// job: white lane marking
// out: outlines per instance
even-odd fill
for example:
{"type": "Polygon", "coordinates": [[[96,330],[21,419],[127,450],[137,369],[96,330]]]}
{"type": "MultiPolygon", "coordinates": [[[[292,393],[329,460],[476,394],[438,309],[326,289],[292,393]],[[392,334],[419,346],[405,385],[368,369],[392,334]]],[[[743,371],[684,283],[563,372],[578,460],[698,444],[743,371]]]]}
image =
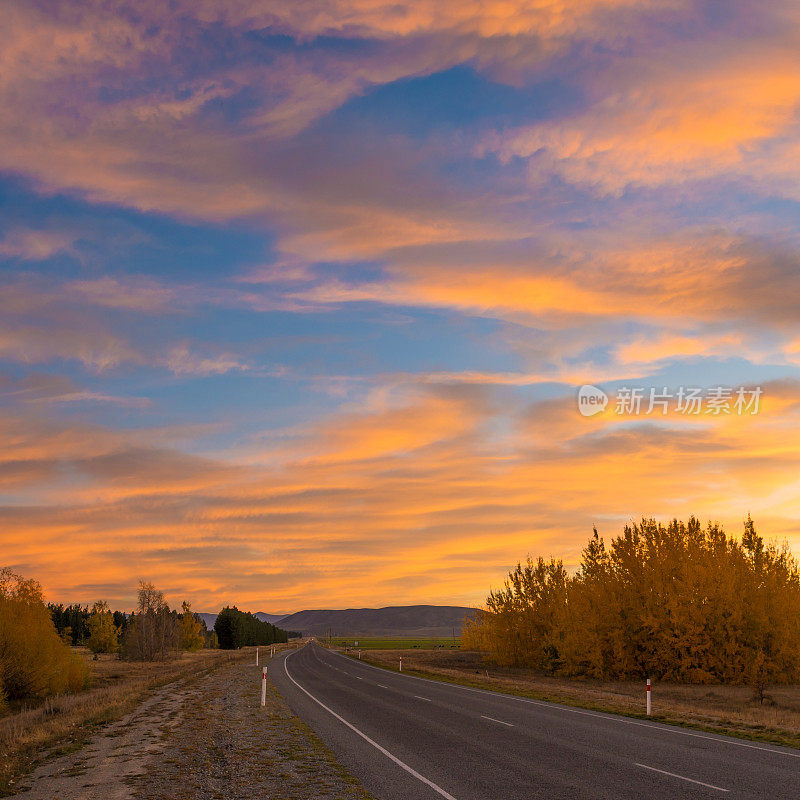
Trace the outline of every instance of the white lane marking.
{"type": "Polygon", "coordinates": [[[387,689],[390,688],[385,685],[381,684],[376,684],[377,686],[381,688],[387,689]]]}
{"type": "Polygon", "coordinates": [[[665,775],[676,778],[717,791],[724,792],[729,792],[729,789],[727,789],[693,779],[674,773],[636,762],[634,762],[636,766],[665,775]]]}
{"type": "MultiPolygon", "coordinates": [[[[604,714],[541,701],[537,701],[504,693],[464,686],[459,684],[425,678],[418,676],[396,673],[394,674],[399,677],[432,683],[440,686],[487,695],[496,699],[506,699],[554,710],[603,719],[614,722],[647,728],[655,732],[668,733],[711,741],[720,744],[724,744],[796,758],[800,758],[800,752],[793,752],[786,750],[779,750],[719,736],[713,736],[689,731],[676,726],[651,724],[611,714],[604,714]]],[[[360,666],[366,667],[386,673],[388,670],[361,662],[360,666]]],[[[328,651],[346,658],[348,657],[333,651],[328,651]]]]}
{"type": "Polygon", "coordinates": [[[354,676],[359,680],[363,680],[363,677],[358,676],[354,676]]]}
{"type": "Polygon", "coordinates": [[[514,727],[513,723],[509,723],[486,715],[481,715],[482,718],[498,723],[505,726],[514,727]]]}
{"type": "Polygon", "coordinates": [[[284,660],[285,673],[291,682],[311,699],[350,729],[403,769],[436,792],[447,800],[457,800],[453,796],[406,764],[338,714],[310,693],[295,680],[288,671],[288,665],[289,655],[284,660]]]}
{"type": "Polygon", "coordinates": [[[432,702],[430,698],[424,697],[417,695],[412,695],[416,698],[427,702],[432,702]]]}

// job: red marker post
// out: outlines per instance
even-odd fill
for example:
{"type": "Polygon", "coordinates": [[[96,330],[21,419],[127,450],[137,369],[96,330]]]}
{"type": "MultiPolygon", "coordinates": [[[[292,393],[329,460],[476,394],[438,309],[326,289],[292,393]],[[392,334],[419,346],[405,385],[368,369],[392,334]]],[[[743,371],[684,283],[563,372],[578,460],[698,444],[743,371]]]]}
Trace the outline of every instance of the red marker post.
{"type": "Polygon", "coordinates": [[[265,706],[266,700],[266,694],[267,668],[268,667],[264,666],[262,671],[261,692],[261,707],[265,706]]]}
{"type": "Polygon", "coordinates": [[[651,716],[651,681],[648,677],[647,681],[646,694],[646,710],[647,716],[651,716]]]}

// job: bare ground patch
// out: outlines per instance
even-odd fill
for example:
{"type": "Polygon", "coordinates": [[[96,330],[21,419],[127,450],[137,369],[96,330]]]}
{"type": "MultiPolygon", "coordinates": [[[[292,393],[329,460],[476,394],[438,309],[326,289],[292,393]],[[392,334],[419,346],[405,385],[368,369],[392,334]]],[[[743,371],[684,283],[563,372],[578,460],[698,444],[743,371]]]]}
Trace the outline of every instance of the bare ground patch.
{"type": "Polygon", "coordinates": [[[370,796],[336,762],[332,755],[310,730],[291,712],[272,685],[268,684],[266,708],[260,708],[258,669],[247,664],[219,670],[212,685],[196,688],[194,695],[185,700],[180,723],[166,731],[166,749],[163,757],[152,761],[146,774],[136,781],[136,797],[142,800],[218,800],[243,800],[260,797],[288,800],[309,800],[316,798],[364,800],[370,796]],[[182,793],[175,794],[179,785],[182,793]]]}
{"type": "Polygon", "coordinates": [[[368,800],[369,796],[335,761],[332,755],[303,723],[293,715],[275,689],[269,684],[265,709],[260,707],[259,673],[249,658],[218,661],[215,668],[157,689],[127,715],[95,732],[83,748],[48,760],[23,780],[16,800],[235,800],[263,796],[280,800],[308,800],[312,798],[368,800]]]}
{"type": "Polygon", "coordinates": [[[75,648],[88,661],[91,677],[91,688],[77,693],[48,698],[42,701],[17,704],[0,718],[0,796],[18,790],[21,780],[41,763],[55,756],[80,749],[100,726],[117,720],[129,713],[154,689],[182,679],[190,679],[238,658],[250,658],[249,652],[235,653],[216,650],[203,650],[192,653],[183,653],[170,661],[155,663],[127,662],[110,655],[101,655],[95,660],[86,648],[75,648]]]}

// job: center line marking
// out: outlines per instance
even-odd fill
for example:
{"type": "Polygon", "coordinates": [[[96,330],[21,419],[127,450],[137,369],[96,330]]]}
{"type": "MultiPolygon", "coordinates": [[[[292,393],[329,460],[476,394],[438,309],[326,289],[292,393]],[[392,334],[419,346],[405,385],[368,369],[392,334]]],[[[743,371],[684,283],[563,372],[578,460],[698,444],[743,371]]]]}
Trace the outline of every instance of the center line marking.
{"type": "Polygon", "coordinates": [[[636,762],[635,763],[636,766],[665,775],[683,780],[691,783],[722,792],[729,792],[729,790],[724,788],[709,784],[674,773],[636,762]]]}
{"type": "Polygon", "coordinates": [[[430,698],[428,698],[416,695],[413,695],[415,698],[423,700],[427,702],[432,702],[430,698]]]}
{"type": "Polygon", "coordinates": [[[382,684],[375,684],[381,688],[388,689],[388,687],[382,684]]]}
{"type": "Polygon", "coordinates": [[[515,726],[511,723],[510,723],[494,718],[485,715],[481,715],[482,718],[510,727],[514,727],[515,726]]]}
{"type": "Polygon", "coordinates": [[[292,683],[312,700],[363,739],[403,769],[436,792],[447,800],[455,800],[457,799],[436,784],[419,773],[395,756],[349,722],[339,715],[299,684],[291,675],[288,670],[288,661],[291,655],[299,651],[294,651],[284,659],[284,667],[286,675],[292,683]]]}
{"type": "MultiPolygon", "coordinates": [[[[610,713],[594,712],[575,707],[564,706],[553,702],[538,701],[519,696],[465,686],[403,673],[402,677],[406,679],[432,683],[440,687],[481,694],[497,699],[509,700],[555,711],[602,719],[611,722],[647,728],[656,733],[679,735],[714,742],[718,744],[746,748],[782,756],[800,759],[800,752],[774,749],[775,748],[740,741],[720,735],[715,736],[691,731],[679,727],[639,721],[610,713]]],[[[362,664],[370,669],[385,672],[384,668],[374,666],[370,664],[362,664]]],[[[329,650],[333,655],[348,658],[342,654],[334,650],[329,650]]]]}

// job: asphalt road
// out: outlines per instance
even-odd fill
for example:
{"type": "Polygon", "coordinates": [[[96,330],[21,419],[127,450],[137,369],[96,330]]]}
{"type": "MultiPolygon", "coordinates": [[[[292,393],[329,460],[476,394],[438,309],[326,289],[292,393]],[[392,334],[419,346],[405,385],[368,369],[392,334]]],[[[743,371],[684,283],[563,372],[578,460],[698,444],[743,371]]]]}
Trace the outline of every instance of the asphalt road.
{"type": "Polygon", "coordinates": [[[345,767],[379,800],[528,800],[535,798],[762,798],[796,800],[800,797],[800,751],[436,682],[375,668],[312,643],[271,660],[270,677],[292,708],[326,743],[345,767]]]}

